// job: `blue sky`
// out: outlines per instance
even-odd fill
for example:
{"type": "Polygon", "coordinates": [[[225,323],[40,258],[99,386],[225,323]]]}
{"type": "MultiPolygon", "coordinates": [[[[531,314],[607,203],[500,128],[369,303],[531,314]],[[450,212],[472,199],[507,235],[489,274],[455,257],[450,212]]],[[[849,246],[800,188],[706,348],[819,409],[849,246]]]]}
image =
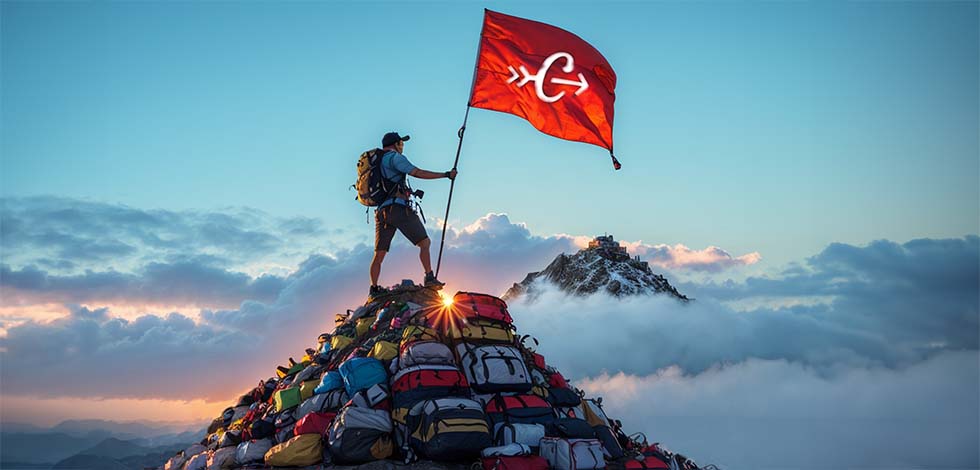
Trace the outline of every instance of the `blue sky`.
{"type": "MultiPolygon", "coordinates": [[[[264,3],[3,3],[3,190],[4,196],[58,195],[151,208],[177,209],[249,206],[276,214],[320,217],[350,230],[352,239],[370,238],[372,230],[348,189],[357,155],[391,129],[414,135],[405,153],[419,166],[438,171],[451,166],[470,81],[483,7],[555,24],[579,34],[602,51],[619,75],[614,138],[624,169],[614,173],[602,148],[545,137],[517,117],[480,110],[471,113],[451,220],[469,222],[491,211],[504,212],[544,233],[613,233],[620,239],[697,246],[718,245],[734,253],[761,252],[764,262],[778,265],[837,241],[861,243],[880,238],[954,237],[978,232],[978,19],[976,2],[903,3],[614,3],[598,7],[585,3],[268,4],[264,3]]],[[[442,214],[449,185],[439,181],[422,183],[428,215],[442,214]]]]}

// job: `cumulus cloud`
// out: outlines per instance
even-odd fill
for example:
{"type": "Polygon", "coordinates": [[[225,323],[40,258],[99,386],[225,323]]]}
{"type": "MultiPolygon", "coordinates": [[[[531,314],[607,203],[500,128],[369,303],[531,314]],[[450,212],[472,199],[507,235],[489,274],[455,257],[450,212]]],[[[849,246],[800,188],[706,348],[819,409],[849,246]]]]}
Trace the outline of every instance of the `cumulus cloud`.
{"type": "Polygon", "coordinates": [[[643,431],[652,442],[662,442],[672,449],[694,457],[702,464],[711,462],[730,470],[771,468],[976,468],[978,464],[977,444],[980,440],[977,421],[980,390],[980,356],[974,351],[948,351],[904,368],[842,367],[829,374],[794,361],[751,359],[734,364],[714,367],[690,376],[675,365],[649,375],[603,374],[576,382],[589,395],[602,396],[606,413],[621,420],[629,431],[643,431]]]}
{"type": "MultiPolygon", "coordinates": [[[[270,303],[288,283],[287,277],[295,262],[309,255],[333,229],[326,229],[318,219],[303,217],[279,218],[251,209],[228,209],[220,211],[182,211],[146,210],[67,198],[1,198],[0,242],[4,247],[4,258],[0,270],[0,294],[19,305],[59,303],[178,306],[189,305],[215,310],[234,308],[247,300],[270,303]]],[[[539,270],[561,253],[575,252],[587,243],[589,237],[560,234],[548,236],[534,235],[525,224],[512,222],[506,214],[490,213],[468,225],[448,228],[441,277],[450,280],[450,288],[477,290],[500,294],[530,271],[539,270]]],[[[386,261],[383,282],[393,284],[404,278],[418,278],[421,274],[414,248],[397,236],[393,255],[386,261]]],[[[698,269],[719,269],[723,261],[703,262],[698,269]]],[[[441,227],[436,220],[428,230],[434,239],[441,227]]],[[[636,244],[636,250],[647,250],[646,245],[636,244]]],[[[334,248],[333,256],[345,251],[334,248]]]]}
{"type": "Polygon", "coordinates": [[[199,322],[177,312],[164,316],[144,315],[130,321],[113,316],[110,309],[74,307],[68,316],[47,322],[27,321],[7,328],[7,335],[0,338],[0,359],[4,364],[0,384],[4,394],[30,394],[42,397],[68,396],[113,398],[124,397],[171,399],[227,399],[269,375],[290,356],[302,355],[303,349],[314,344],[318,333],[332,329],[334,314],[363,300],[362,280],[352,274],[362,270],[370,253],[363,247],[340,260],[317,256],[307,260],[288,279],[279,296],[272,302],[244,301],[238,309],[216,311],[204,310],[199,322]]]}
{"type": "Polygon", "coordinates": [[[8,301],[20,304],[57,303],[85,303],[96,302],[176,305],[235,306],[244,299],[273,301],[286,282],[284,278],[271,275],[263,275],[255,278],[243,273],[230,271],[194,261],[182,261],[174,263],[149,263],[135,273],[126,273],[115,271],[90,271],[74,275],[55,275],[31,265],[15,271],[6,265],[0,265],[0,295],[8,301]]]}
{"type": "Polygon", "coordinates": [[[315,249],[326,233],[320,220],[306,217],[276,217],[253,209],[235,208],[212,211],[175,211],[138,209],[120,205],[57,197],[32,197],[28,198],[0,198],[0,244],[3,248],[3,259],[0,268],[0,292],[7,304],[28,305],[59,303],[178,306],[187,305],[215,308],[233,308],[246,300],[272,302],[285,285],[290,269],[315,249]]]}
{"type": "Polygon", "coordinates": [[[719,247],[710,246],[702,250],[694,250],[682,244],[672,246],[664,244],[650,245],[636,243],[627,245],[632,253],[645,259],[652,265],[668,269],[699,271],[716,273],[734,267],[751,265],[757,263],[761,260],[761,255],[758,251],[735,257],[719,247]]]}
{"type": "MultiPolygon", "coordinates": [[[[78,223],[77,236],[96,240],[97,229],[112,221],[127,235],[117,239],[141,252],[130,269],[83,271],[94,263],[76,256],[62,259],[61,245],[36,250],[33,258],[16,258],[0,269],[0,283],[5,300],[34,295],[31,301],[87,305],[58,320],[8,324],[0,342],[3,393],[47,396],[229,399],[314,342],[316,334],[333,328],[333,315],[363,302],[372,248],[368,243],[310,256],[281,275],[253,275],[234,268],[233,259],[279,252],[273,244],[326,231],[313,219],[280,220],[260,214],[147,211],[70,201],[59,211],[52,199],[3,201],[5,205],[46,208],[48,216],[35,218],[22,208],[4,212],[4,243],[16,239],[19,247],[39,246],[25,223],[66,231],[78,223]],[[194,320],[189,312],[121,319],[113,314],[111,302],[125,303],[137,299],[160,301],[161,305],[192,304],[205,307],[194,320]],[[71,272],[56,267],[58,260],[73,264],[71,272]],[[153,377],[121,381],[119,377],[153,377]],[[86,226],[92,218],[104,223],[86,226]]],[[[977,349],[976,273],[968,268],[977,264],[976,236],[959,240],[926,240],[900,245],[878,242],[867,247],[835,245],[775,279],[752,278],[743,283],[682,285],[681,292],[693,292],[698,301],[684,305],[667,298],[565,298],[552,291],[535,304],[514,303],[512,311],[522,332],[539,337],[543,354],[574,379],[621,372],[643,377],[675,364],[696,375],[718,366],[754,360],[785,360],[827,375],[842,367],[903,369],[954,349],[977,349]],[[730,301],[757,296],[792,298],[807,295],[826,295],[828,302],[780,308],[735,309],[730,301]]],[[[577,251],[585,239],[567,235],[540,236],[503,214],[489,214],[469,225],[449,228],[442,275],[452,289],[500,293],[529,272],[541,269],[559,253],[577,251]]],[[[398,236],[384,267],[381,281],[391,285],[403,278],[422,279],[416,250],[398,236]]],[[[435,239],[441,226],[428,231],[435,239]]]]}
{"type": "Polygon", "coordinates": [[[880,240],[864,246],[833,244],[815,256],[785,270],[782,277],[751,278],[741,283],[689,283],[679,286],[699,300],[683,304],[665,297],[617,299],[602,295],[569,299],[551,287],[534,303],[511,302],[512,312],[522,332],[534,335],[541,341],[540,352],[590,394],[604,396],[608,414],[621,418],[629,431],[638,430],[678,451],[729,469],[846,467],[891,468],[975,468],[978,463],[978,338],[980,331],[977,236],[959,239],[917,240],[902,244],[880,240]],[[788,306],[736,308],[736,300],[763,298],[788,306]],[[816,297],[817,302],[797,302],[793,299],[816,297]]]}
{"type": "MultiPolygon", "coordinates": [[[[460,228],[450,226],[447,231],[443,268],[439,277],[448,281],[452,289],[475,290],[500,295],[514,283],[519,281],[529,272],[542,269],[560,253],[571,253],[580,249],[576,237],[565,235],[540,236],[532,234],[525,224],[512,222],[506,214],[489,213],[471,224],[460,228]]],[[[441,231],[441,225],[433,224],[428,231],[433,237],[441,231]]],[[[438,248],[434,242],[433,249],[434,260],[438,248]]],[[[398,250],[412,250],[403,244],[398,250]]]]}
{"type": "Polygon", "coordinates": [[[113,317],[103,309],[76,308],[69,316],[46,323],[26,322],[8,329],[6,337],[0,338],[0,349],[4,366],[1,372],[4,394],[28,394],[36,396],[73,396],[106,397],[143,396],[188,398],[213,395],[216,384],[242,373],[248,373],[249,368],[234,358],[246,352],[256,338],[206,325],[199,325],[189,318],[178,313],[172,313],[166,316],[145,315],[131,321],[113,317]],[[206,375],[199,372],[207,364],[221,367],[209,367],[206,375]]]}
{"type": "MultiPolygon", "coordinates": [[[[557,234],[549,236],[534,236],[524,223],[512,222],[507,214],[491,213],[462,228],[450,227],[447,231],[447,246],[451,249],[458,249],[464,254],[497,254],[505,266],[511,267],[515,264],[528,265],[520,261],[533,261],[538,264],[529,265],[533,269],[540,269],[560,253],[573,253],[587,246],[592,237],[579,235],[557,234]]],[[[754,252],[735,257],[720,247],[710,246],[702,250],[695,250],[681,244],[672,246],[663,244],[650,245],[640,242],[619,241],[630,253],[648,261],[651,265],[679,271],[684,270],[717,273],[731,268],[755,264],[761,260],[761,254],[754,252]]],[[[441,222],[437,221],[431,227],[430,232],[441,230],[441,222]]]]}
{"type": "Polygon", "coordinates": [[[802,264],[789,268],[779,277],[751,277],[741,283],[683,283],[678,288],[695,296],[730,301],[742,301],[753,298],[788,299],[819,297],[830,299],[829,303],[794,307],[790,311],[816,313],[829,322],[874,333],[894,344],[920,346],[929,343],[955,348],[977,348],[980,287],[980,238],[971,235],[957,239],[927,239],[913,240],[903,244],[882,240],[863,246],[834,243],[802,264]]]}
{"type": "MultiPolygon", "coordinates": [[[[167,262],[149,262],[133,272],[101,271],[57,275],[32,266],[19,268],[1,267],[0,276],[4,299],[84,304],[90,307],[74,307],[70,316],[53,321],[30,320],[6,326],[6,337],[0,337],[3,363],[30,366],[15,371],[4,367],[3,393],[34,393],[44,396],[132,397],[169,399],[224,398],[250,385],[290,357],[301,355],[307,340],[312,345],[318,333],[333,329],[333,316],[363,302],[367,288],[367,267],[374,250],[368,244],[361,244],[329,254],[310,255],[286,276],[252,276],[215,266],[207,252],[191,251],[170,257],[167,262]],[[165,316],[143,315],[128,321],[115,316],[111,308],[97,308],[99,302],[120,304],[157,301],[162,305],[189,304],[205,306],[193,321],[188,312],[165,316]],[[120,385],[107,377],[133,377],[145,370],[152,363],[154,380],[132,380],[120,385]],[[68,377],[79,386],[59,387],[68,377]],[[55,366],[43,366],[54,358],[59,358],[55,366]]],[[[546,264],[558,253],[576,249],[571,236],[537,237],[521,224],[512,224],[505,215],[491,214],[470,225],[447,233],[447,258],[443,278],[451,280],[451,288],[502,292],[519,274],[546,264]]],[[[383,269],[383,281],[392,284],[403,278],[422,280],[416,249],[399,238],[383,269]]],[[[309,230],[308,224],[296,222],[289,230],[309,230]]],[[[131,216],[139,220],[147,214],[138,213],[131,216]]]]}
{"type": "Polygon", "coordinates": [[[253,263],[259,260],[282,258],[283,251],[298,245],[313,247],[316,238],[325,234],[320,220],[303,217],[284,218],[272,216],[253,209],[237,208],[215,211],[178,211],[137,209],[122,205],[55,197],[31,197],[27,198],[0,198],[0,243],[4,248],[4,263],[16,268],[42,263],[52,269],[69,272],[78,268],[89,269],[93,263],[127,271],[148,260],[157,262],[169,256],[179,256],[191,253],[210,256],[211,261],[220,265],[253,263]]]}
{"type": "Polygon", "coordinates": [[[879,241],[864,247],[835,244],[809,260],[807,270],[794,269],[781,279],[748,279],[745,283],[707,284],[686,284],[680,290],[694,294],[698,301],[682,304],[666,297],[618,299],[599,294],[588,298],[567,297],[552,287],[531,305],[518,300],[512,306],[521,329],[538,337],[563,365],[578,374],[593,375],[605,370],[647,374],[674,364],[698,373],[720,363],[738,362],[752,358],[791,360],[826,370],[840,364],[900,367],[922,360],[944,350],[978,349],[980,286],[977,276],[978,256],[976,236],[958,240],[920,240],[901,245],[879,241]],[[760,296],[792,298],[797,296],[826,295],[827,302],[772,308],[737,309],[714,298],[728,300],[760,296]]]}
{"type": "Polygon", "coordinates": [[[909,345],[892,344],[877,333],[824,320],[819,313],[801,308],[740,312],[708,298],[685,304],[666,296],[617,299],[603,294],[582,298],[570,298],[553,287],[547,287],[533,303],[511,302],[512,312],[520,333],[534,335],[541,343],[541,351],[550,361],[573,377],[591,376],[606,371],[648,374],[662,368],[677,364],[689,371],[700,372],[720,363],[735,363],[749,358],[788,359],[827,369],[841,362],[854,364],[869,363],[895,365],[920,359],[926,351],[909,345]]]}

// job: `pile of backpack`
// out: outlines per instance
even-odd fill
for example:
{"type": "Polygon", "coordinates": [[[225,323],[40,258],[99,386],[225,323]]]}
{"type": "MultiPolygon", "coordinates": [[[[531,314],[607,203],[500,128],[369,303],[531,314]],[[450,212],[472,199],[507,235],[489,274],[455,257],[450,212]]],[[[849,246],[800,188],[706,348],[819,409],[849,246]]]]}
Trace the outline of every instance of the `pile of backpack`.
{"type": "Polygon", "coordinates": [[[292,360],[276,369],[276,376],[260,382],[212,422],[203,440],[169,459],[163,470],[254,469],[276,467],[330,468],[335,465],[357,465],[385,459],[407,463],[426,461],[476,463],[484,470],[699,469],[691,460],[648,442],[641,434],[625,435],[618,420],[610,420],[603,411],[600,399],[591,399],[575,388],[535,350],[536,339],[518,335],[504,300],[484,294],[457,292],[449,306],[432,289],[406,288],[337,317],[334,333],[319,335],[317,346],[306,350],[300,361],[292,360]]]}

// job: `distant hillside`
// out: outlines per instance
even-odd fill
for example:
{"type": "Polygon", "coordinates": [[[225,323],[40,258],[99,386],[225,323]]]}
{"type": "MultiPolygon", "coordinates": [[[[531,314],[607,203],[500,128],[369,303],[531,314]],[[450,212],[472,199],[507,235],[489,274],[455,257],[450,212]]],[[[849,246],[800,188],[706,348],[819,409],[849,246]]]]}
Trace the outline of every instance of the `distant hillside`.
{"type": "Polygon", "coordinates": [[[151,448],[171,447],[177,445],[193,442],[200,440],[200,436],[205,432],[207,426],[202,426],[197,429],[176,434],[169,434],[147,438],[133,439],[132,442],[141,446],[151,448]]]}
{"type": "Polygon", "coordinates": [[[208,423],[201,423],[196,425],[183,423],[170,423],[145,421],[119,422],[104,420],[91,419],[89,420],[66,420],[53,427],[51,431],[72,434],[84,434],[95,430],[106,431],[113,436],[124,439],[142,438],[181,433],[206,427],[208,423]]]}
{"type": "Polygon", "coordinates": [[[40,433],[51,432],[51,428],[40,427],[33,424],[16,422],[5,421],[5,422],[0,423],[0,431],[7,433],[40,433]]]}
{"type": "Polygon", "coordinates": [[[61,461],[55,464],[51,469],[91,470],[131,470],[131,468],[120,462],[114,459],[106,457],[90,455],[76,455],[61,461]]]}
{"type": "Polygon", "coordinates": [[[54,469],[120,469],[141,470],[147,467],[158,467],[163,465],[167,459],[178,451],[187,447],[188,443],[151,448],[140,446],[136,442],[123,440],[115,438],[108,438],[89,448],[56,463],[54,469]]]}
{"type": "Polygon", "coordinates": [[[100,456],[116,459],[120,459],[129,456],[146,454],[152,450],[143,447],[131,441],[122,440],[115,438],[109,438],[104,440],[92,447],[79,452],[78,454],[100,456]]]}
{"type": "MultiPolygon", "coordinates": [[[[16,429],[29,430],[35,432],[5,432],[8,426],[4,425],[4,432],[0,433],[0,469],[16,467],[17,468],[41,465],[46,468],[79,455],[89,455],[121,460],[125,463],[130,460],[153,462],[133,467],[139,469],[145,466],[159,466],[173,453],[187,447],[188,443],[196,441],[203,429],[175,434],[161,435],[138,439],[127,439],[103,429],[92,429],[88,427],[94,420],[86,424],[63,425],[62,429],[71,429],[75,434],[63,432],[33,431],[38,427],[21,425],[12,427],[16,429]]],[[[165,427],[159,427],[160,430],[170,430],[165,427]]]]}
{"type": "Polygon", "coordinates": [[[0,468],[9,467],[13,462],[38,464],[40,463],[53,464],[94,446],[105,439],[105,435],[74,436],[63,433],[12,433],[2,432],[0,436],[0,468]]]}

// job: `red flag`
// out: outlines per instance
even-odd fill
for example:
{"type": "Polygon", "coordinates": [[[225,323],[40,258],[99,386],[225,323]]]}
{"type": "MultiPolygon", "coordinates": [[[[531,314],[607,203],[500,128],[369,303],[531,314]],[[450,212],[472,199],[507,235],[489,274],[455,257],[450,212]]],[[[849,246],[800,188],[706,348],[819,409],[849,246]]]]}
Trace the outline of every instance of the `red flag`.
{"type": "MultiPolygon", "coordinates": [[[[551,25],[486,10],[472,93],[470,99],[470,106],[514,114],[527,120],[537,129],[547,134],[564,139],[594,144],[609,149],[611,157],[613,148],[612,131],[616,76],[606,59],[592,46],[574,34],[551,25]]],[[[621,167],[613,155],[613,163],[617,170],[621,167]]]]}

